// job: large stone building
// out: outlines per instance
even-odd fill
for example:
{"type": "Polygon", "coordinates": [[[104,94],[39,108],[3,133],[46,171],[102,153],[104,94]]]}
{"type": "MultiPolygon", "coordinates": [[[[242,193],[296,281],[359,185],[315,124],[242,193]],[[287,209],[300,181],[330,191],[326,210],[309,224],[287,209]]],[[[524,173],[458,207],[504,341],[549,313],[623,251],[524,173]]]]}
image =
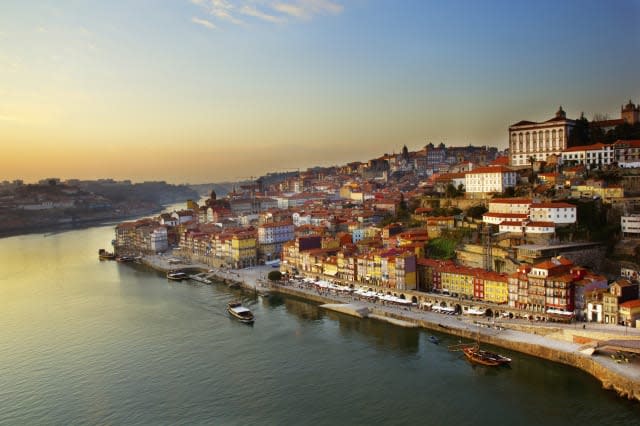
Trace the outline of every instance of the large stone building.
{"type": "Polygon", "coordinates": [[[567,142],[572,130],[575,125],[575,120],[567,119],[565,111],[560,107],[553,118],[542,122],[535,122],[523,120],[509,127],[509,141],[510,165],[515,166],[525,166],[530,165],[532,157],[535,161],[546,161],[548,156],[553,155],[560,157],[562,153],[568,146],[567,142]]]}
{"type": "Polygon", "coordinates": [[[468,196],[474,197],[479,196],[476,194],[499,193],[504,192],[507,187],[515,187],[517,176],[515,172],[508,168],[503,166],[490,166],[488,167],[481,167],[465,173],[465,189],[468,196]]]}

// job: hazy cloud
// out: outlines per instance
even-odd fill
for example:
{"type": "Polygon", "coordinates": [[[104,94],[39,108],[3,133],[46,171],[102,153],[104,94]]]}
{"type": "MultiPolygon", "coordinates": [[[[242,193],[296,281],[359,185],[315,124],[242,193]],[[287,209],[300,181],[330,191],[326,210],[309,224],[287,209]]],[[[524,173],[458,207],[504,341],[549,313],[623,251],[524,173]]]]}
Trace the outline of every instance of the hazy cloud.
{"type": "Polygon", "coordinates": [[[333,14],[333,15],[341,13],[344,9],[342,5],[328,0],[299,0],[290,3],[276,2],[271,5],[273,9],[290,16],[301,19],[308,19],[317,14],[333,14]]]}
{"type": "Polygon", "coordinates": [[[209,29],[215,29],[216,27],[213,23],[205,19],[198,18],[196,17],[192,17],[191,20],[194,23],[205,27],[209,29]]]}
{"type": "Polygon", "coordinates": [[[240,13],[244,15],[255,17],[268,22],[277,23],[282,23],[287,20],[282,16],[277,16],[268,14],[261,11],[256,8],[255,6],[245,5],[240,9],[240,13]]]}
{"type": "Polygon", "coordinates": [[[305,19],[309,17],[307,11],[303,8],[299,6],[294,4],[280,3],[276,3],[271,7],[277,11],[293,17],[305,19]]]}
{"type": "MultiPolygon", "coordinates": [[[[238,24],[244,24],[243,20],[239,19],[239,15],[272,23],[279,24],[286,22],[288,18],[304,20],[310,19],[315,15],[335,15],[341,13],[344,8],[341,4],[328,0],[297,0],[287,1],[265,0],[191,0],[192,4],[199,6],[204,12],[218,20],[238,24]]],[[[192,22],[209,27],[202,22],[196,22],[195,20],[208,22],[213,25],[213,23],[205,19],[197,18],[192,18],[192,22]]]]}

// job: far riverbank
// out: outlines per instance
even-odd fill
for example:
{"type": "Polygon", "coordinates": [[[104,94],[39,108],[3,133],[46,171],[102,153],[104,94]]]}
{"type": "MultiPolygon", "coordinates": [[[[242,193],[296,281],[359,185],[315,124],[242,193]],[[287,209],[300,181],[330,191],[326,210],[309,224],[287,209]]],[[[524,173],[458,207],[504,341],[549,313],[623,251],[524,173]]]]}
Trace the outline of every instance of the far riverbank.
{"type": "Polygon", "coordinates": [[[260,294],[271,292],[299,298],[319,304],[338,304],[343,306],[326,306],[326,308],[357,317],[368,317],[389,322],[401,326],[417,326],[500,347],[578,368],[597,378],[605,389],[613,390],[622,397],[640,401],[640,358],[634,357],[623,363],[606,353],[588,354],[581,352],[589,347],[584,342],[622,338],[621,332],[625,332],[624,339],[640,341],[640,329],[619,330],[589,325],[587,329],[580,329],[559,325],[534,324],[506,319],[502,320],[476,319],[390,305],[383,305],[348,295],[318,289],[300,282],[277,284],[269,282],[265,277],[273,268],[265,266],[236,270],[220,269],[192,263],[170,264],[166,256],[143,256],[143,263],[156,270],[166,272],[172,269],[192,268],[207,273],[211,277],[228,285],[237,285],[260,294]]]}

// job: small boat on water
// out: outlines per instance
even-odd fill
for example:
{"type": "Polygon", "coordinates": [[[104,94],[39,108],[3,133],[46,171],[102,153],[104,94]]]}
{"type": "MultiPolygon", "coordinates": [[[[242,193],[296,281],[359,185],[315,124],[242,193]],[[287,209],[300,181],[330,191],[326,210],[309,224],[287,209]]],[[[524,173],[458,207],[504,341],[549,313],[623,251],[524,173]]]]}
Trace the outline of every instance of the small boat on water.
{"type": "Polygon", "coordinates": [[[133,262],[135,259],[136,258],[132,256],[122,255],[123,256],[118,256],[114,259],[118,262],[124,263],[133,262]]]}
{"type": "Polygon", "coordinates": [[[428,337],[428,338],[431,343],[438,344],[440,343],[440,339],[437,337],[432,335],[428,337]]]}
{"type": "Polygon", "coordinates": [[[189,277],[185,272],[179,271],[171,271],[167,273],[167,279],[175,281],[181,281],[189,278],[189,277]]]}
{"type": "Polygon", "coordinates": [[[99,249],[98,253],[100,261],[101,260],[112,260],[116,259],[116,257],[115,253],[109,252],[104,249],[99,249]]]}
{"type": "Polygon", "coordinates": [[[478,345],[473,345],[462,348],[463,353],[467,358],[471,362],[487,366],[493,366],[508,365],[512,361],[511,358],[506,357],[495,353],[480,349],[478,345]]]}
{"type": "Polygon", "coordinates": [[[247,308],[242,306],[241,302],[233,301],[228,303],[227,311],[235,318],[241,322],[248,324],[252,324],[254,321],[254,317],[251,311],[247,308]]]}

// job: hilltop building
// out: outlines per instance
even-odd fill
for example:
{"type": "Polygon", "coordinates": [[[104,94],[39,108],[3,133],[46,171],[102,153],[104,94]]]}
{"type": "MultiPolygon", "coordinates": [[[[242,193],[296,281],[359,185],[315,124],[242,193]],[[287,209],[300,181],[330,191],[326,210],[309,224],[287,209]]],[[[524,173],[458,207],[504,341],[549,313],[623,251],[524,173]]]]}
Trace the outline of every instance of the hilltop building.
{"type": "Polygon", "coordinates": [[[546,161],[548,156],[553,155],[560,157],[562,153],[567,147],[568,138],[575,125],[575,120],[567,119],[565,111],[560,107],[554,117],[543,122],[535,122],[524,120],[514,124],[509,127],[509,141],[510,165],[515,166],[527,166],[531,164],[531,158],[535,161],[546,161]]]}

